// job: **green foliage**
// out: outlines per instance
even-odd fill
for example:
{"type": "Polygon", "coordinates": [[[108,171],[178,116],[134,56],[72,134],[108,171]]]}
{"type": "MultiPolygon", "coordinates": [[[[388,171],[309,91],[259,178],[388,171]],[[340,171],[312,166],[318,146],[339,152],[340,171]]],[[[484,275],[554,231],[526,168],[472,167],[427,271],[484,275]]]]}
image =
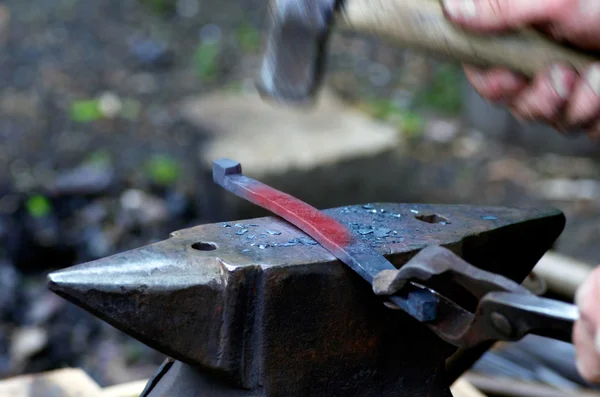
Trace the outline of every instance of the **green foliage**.
{"type": "Polygon", "coordinates": [[[218,43],[201,43],[197,46],[194,57],[196,72],[199,78],[203,81],[210,81],[215,79],[218,71],[218,57],[220,53],[220,47],[218,43]]]}
{"type": "Polygon", "coordinates": [[[418,114],[409,112],[405,112],[402,116],[400,120],[401,128],[404,133],[409,136],[416,136],[420,135],[423,131],[424,127],[424,121],[422,117],[418,114]]]}
{"type": "MultiPolygon", "coordinates": [[[[82,100],[78,100],[72,103],[69,110],[69,113],[71,120],[83,123],[97,121],[106,118],[100,107],[100,103],[99,99],[84,99],[82,100]]],[[[138,116],[141,110],[141,106],[139,102],[133,99],[124,99],[122,103],[120,114],[121,117],[133,120],[138,116]]]]}
{"type": "Polygon", "coordinates": [[[423,131],[424,121],[422,117],[418,114],[398,107],[390,100],[378,100],[370,102],[366,105],[367,112],[377,119],[386,121],[394,125],[404,134],[410,136],[418,135],[423,131]]]}
{"type": "Polygon", "coordinates": [[[86,162],[88,164],[97,166],[101,167],[110,165],[111,161],[111,159],[110,155],[107,151],[103,150],[99,150],[92,153],[87,157],[86,162]]]}
{"type": "Polygon", "coordinates": [[[139,0],[141,4],[142,4],[150,8],[154,13],[159,14],[169,14],[175,12],[176,8],[176,0],[139,0]]]}
{"type": "Polygon", "coordinates": [[[179,178],[180,168],[177,162],[169,157],[164,155],[156,155],[151,158],[146,165],[146,170],[149,177],[153,182],[163,186],[167,186],[172,184],[179,178]]]}
{"type": "Polygon", "coordinates": [[[259,31],[248,23],[244,23],[238,27],[235,32],[236,39],[239,44],[244,51],[253,53],[260,50],[261,40],[261,35],[259,31]]]}
{"type": "Polygon", "coordinates": [[[100,109],[98,100],[94,99],[87,100],[80,100],[76,101],[71,105],[69,113],[72,120],[78,122],[86,122],[95,121],[101,119],[103,115],[100,109]]]}
{"type": "Polygon", "coordinates": [[[139,102],[135,100],[131,99],[127,99],[123,101],[121,112],[121,116],[128,119],[133,120],[137,118],[141,110],[141,106],[139,102]]]}
{"type": "Polygon", "coordinates": [[[461,72],[453,65],[445,65],[440,66],[436,71],[431,86],[427,89],[417,95],[415,99],[415,105],[419,107],[423,107],[435,110],[448,115],[456,115],[462,110],[462,99],[461,86],[462,80],[461,72]]]}
{"type": "Polygon", "coordinates": [[[34,195],[27,200],[26,205],[27,210],[30,215],[37,218],[45,216],[49,214],[52,208],[49,200],[45,197],[41,195],[34,195]]]}

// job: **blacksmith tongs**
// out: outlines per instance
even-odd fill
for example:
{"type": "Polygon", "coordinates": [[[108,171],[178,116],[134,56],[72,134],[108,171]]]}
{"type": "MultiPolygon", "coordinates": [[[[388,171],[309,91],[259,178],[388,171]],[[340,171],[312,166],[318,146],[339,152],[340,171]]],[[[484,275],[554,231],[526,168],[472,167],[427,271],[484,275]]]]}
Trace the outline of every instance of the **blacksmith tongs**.
{"type": "Polygon", "coordinates": [[[373,286],[375,293],[379,295],[391,295],[415,288],[425,289],[435,296],[437,305],[435,319],[427,324],[440,338],[454,345],[466,348],[472,347],[482,342],[499,340],[508,341],[515,341],[531,333],[567,342],[571,342],[573,325],[579,316],[577,306],[560,301],[539,297],[523,286],[503,276],[480,269],[470,264],[448,249],[438,246],[430,246],[422,250],[399,270],[385,270],[375,276],[373,286]],[[454,291],[457,287],[461,287],[476,299],[475,309],[471,312],[448,297],[440,293],[441,289],[450,286],[449,291],[454,291]],[[435,282],[435,290],[428,287],[430,282],[435,282]]]}
{"type": "Polygon", "coordinates": [[[539,297],[520,284],[500,275],[480,269],[468,263],[449,249],[438,246],[430,246],[423,249],[399,270],[388,260],[362,241],[343,224],[313,207],[292,196],[243,175],[241,165],[231,160],[223,159],[213,162],[213,178],[215,182],[234,194],[266,209],[286,220],[307,234],[372,285],[375,294],[387,297],[387,306],[400,309],[426,325],[442,339],[458,347],[469,348],[486,341],[515,341],[530,333],[571,342],[572,326],[579,316],[576,306],[559,301],[539,297]]]}

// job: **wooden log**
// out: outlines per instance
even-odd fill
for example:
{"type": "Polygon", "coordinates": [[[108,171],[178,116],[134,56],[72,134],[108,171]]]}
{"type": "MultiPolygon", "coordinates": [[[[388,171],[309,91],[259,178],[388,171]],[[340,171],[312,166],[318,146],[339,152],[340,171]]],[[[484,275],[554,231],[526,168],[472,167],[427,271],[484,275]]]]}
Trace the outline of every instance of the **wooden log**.
{"type": "Polygon", "coordinates": [[[454,397],[487,397],[477,389],[466,379],[461,377],[461,378],[457,379],[451,387],[451,392],[454,397]]]}
{"type": "Polygon", "coordinates": [[[0,396],[5,397],[83,397],[102,397],[101,389],[83,370],[67,368],[38,374],[18,376],[0,381],[0,396]]]}
{"type": "Polygon", "coordinates": [[[560,390],[546,385],[534,383],[530,383],[506,377],[490,377],[472,373],[467,373],[463,377],[475,387],[484,392],[495,396],[512,397],[600,397],[600,393],[590,390],[583,389],[570,391],[560,390]]]}
{"type": "Polygon", "coordinates": [[[572,300],[577,289],[585,280],[594,268],[593,264],[588,264],[558,253],[549,251],[545,254],[536,265],[533,270],[534,273],[545,281],[549,290],[572,300]]]}
{"type": "Polygon", "coordinates": [[[141,381],[136,381],[104,388],[101,393],[101,397],[139,397],[142,392],[146,386],[148,380],[139,380],[141,381]]]}

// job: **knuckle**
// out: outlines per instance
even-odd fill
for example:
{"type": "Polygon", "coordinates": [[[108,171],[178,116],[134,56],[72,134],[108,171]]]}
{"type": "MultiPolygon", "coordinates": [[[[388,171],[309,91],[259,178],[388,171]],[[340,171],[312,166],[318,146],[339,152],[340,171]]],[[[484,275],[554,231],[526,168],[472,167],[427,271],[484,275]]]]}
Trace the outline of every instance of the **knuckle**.
{"type": "Polygon", "coordinates": [[[504,20],[509,18],[510,14],[510,2],[506,0],[487,0],[489,9],[495,17],[504,20]]]}

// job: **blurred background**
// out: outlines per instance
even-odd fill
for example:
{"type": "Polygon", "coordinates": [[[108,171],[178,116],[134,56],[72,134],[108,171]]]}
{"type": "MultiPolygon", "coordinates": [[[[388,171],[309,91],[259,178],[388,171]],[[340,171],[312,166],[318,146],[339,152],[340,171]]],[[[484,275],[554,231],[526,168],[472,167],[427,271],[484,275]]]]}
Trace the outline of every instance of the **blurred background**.
{"type": "Polygon", "coordinates": [[[167,238],[171,231],[203,223],[264,215],[259,210],[230,199],[211,181],[210,162],[222,156],[240,160],[248,174],[322,208],[385,201],[557,207],[567,215],[567,227],[553,249],[591,265],[600,264],[600,146],[581,136],[566,137],[540,125],[521,125],[502,108],[488,104],[471,91],[459,67],[373,38],[338,32],[333,35],[326,84],[316,109],[308,113],[268,106],[259,99],[253,86],[263,44],[266,16],[265,1],[145,0],[8,0],[0,3],[0,378],[70,366],[82,368],[103,386],[149,377],[164,357],[47,291],[44,276],[50,271],[106,256],[167,238]]]}

